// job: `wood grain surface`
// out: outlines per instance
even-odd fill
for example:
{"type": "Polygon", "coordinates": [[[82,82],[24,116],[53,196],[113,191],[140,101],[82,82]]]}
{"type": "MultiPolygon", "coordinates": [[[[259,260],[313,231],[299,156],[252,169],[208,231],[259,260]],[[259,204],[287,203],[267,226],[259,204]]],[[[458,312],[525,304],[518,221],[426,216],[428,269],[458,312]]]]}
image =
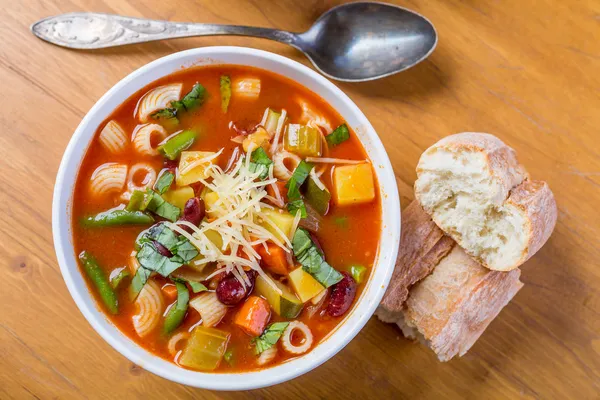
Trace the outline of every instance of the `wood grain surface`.
{"type": "Polygon", "coordinates": [[[40,18],[65,12],[85,10],[181,21],[246,24],[302,31],[319,15],[338,1],[212,0],[208,1],[76,0],[1,0],[0,89],[0,254],[1,277],[0,300],[0,398],[92,398],[235,398],[243,396],[280,400],[291,398],[444,398],[489,399],[493,398],[596,399],[600,396],[600,2],[596,0],[481,1],[471,0],[408,0],[395,3],[418,11],[430,18],[439,32],[439,46],[430,58],[413,69],[386,79],[362,84],[338,84],[368,116],[389,151],[404,206],[412,199],[415,166],[422,151],[445,135],[462,131],[492,132],[515,148],[534,179],[546,179],[556,195],[560,216],[554,234],[542,250],[522,267],[524,287],[464,358],[440,364],[431,351],[402,338],[398,329],[373,318],[352,343],[326,364],[293,381],[270,388],[242,393],[220,393],[194,389],[166,381],[133,365],[103,341],[84,319],[66,289],[55,257],[51,233],[51,206],[53,185],[61,156],[76,126],[98,98],[121,78],[148,62],[179,50],[212,45],[241,45],[273,51],[308,65],[306,58],[293,49],[277,43],[247,38],[193,38],[98,51],[70,51],[41,42],[30,34],[29,25],[40,18]]]}

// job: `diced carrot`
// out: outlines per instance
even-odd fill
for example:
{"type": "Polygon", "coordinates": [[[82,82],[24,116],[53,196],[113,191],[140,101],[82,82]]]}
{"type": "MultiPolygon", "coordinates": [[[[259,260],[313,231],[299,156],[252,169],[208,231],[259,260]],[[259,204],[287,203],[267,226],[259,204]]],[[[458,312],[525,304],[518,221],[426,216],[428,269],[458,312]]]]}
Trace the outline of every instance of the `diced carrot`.
{"type": "MultiPolygon", "coordinates": [[[[280,195],[282,198],[284,203],[288,203],[287,194],[288,189],[285,187],[286,183],[286,182],[278,180],[275,184],[278,188],[280,195]]],[[[267,185],[266,189],[268,195],[274,198],[278,198],[277,197],[273,188],[273,185],[267,185]]]]}
{"type": "Polygon", "coordinates": [[[166,284],[161,288],[165,297],[165,298],[169,303],[173,301],[177,298],[177,289],[175,285],[170,284],[166,284]]]}
{"type": "Polygon", "coordinates": [[[257,336],[261,335],[270,319],[270,307],[268,301],[258,296],[250,296],[242,306],[236,315],[233,323],[238,326],[251,336],[257,336]]]}
{"type": "Polygon", "coordinates": [[[273,243],[267,243],[268,251],[265,249],[263,245],[260,245],[255,248],[257,252],[261,257],[264,266],[272,272],[281,275],[287,275],[288,271],[288,264],[285,252],[282,248],[278,246],[273,243]]]}

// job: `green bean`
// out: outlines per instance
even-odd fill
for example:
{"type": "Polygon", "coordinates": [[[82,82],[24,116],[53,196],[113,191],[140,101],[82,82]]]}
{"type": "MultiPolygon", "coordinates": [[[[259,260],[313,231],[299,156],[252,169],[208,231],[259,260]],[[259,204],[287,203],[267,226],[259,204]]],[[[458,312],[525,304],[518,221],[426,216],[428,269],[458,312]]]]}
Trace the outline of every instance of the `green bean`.
{"type": "Polygon", "coordinates": [[[92,281],[105,305],[112,314],[118,314],[118,301],[117,296],[106,277],[103,271],[93,256],[85,250],[78,256],[81,262],[87,275],[92,281]]]}
{"type": "Polygon", "coordinates": [[[163,329],[165,333],[169,333],[174,331],[182,322],[184,318],[188,308],[189,297],[189,293],[186,285],[180,282],[175,282],[177,290],[177,300],[175,304],[170,308],[165,318],[164,325],[163,329]]]}
{"type": "Polygon", "coordinates": [[[169,139],[166,143],[158,147],[158,151],[171,160],[174,160],[178,158],[181,152],[187,149],[192,145],[195,140],[197,136],[196,132],[192,130],[185,130],[169,139]]]}
{"type": "Polygon", "coordinates": [[[139,211],[115,210],[109,210],[111,211],[102,212],[96,215],[84,217],[81,222],[84,227],[101,227],[125,225],[145,225],[154,223],[154,218],[146,213],[139,211]]]}

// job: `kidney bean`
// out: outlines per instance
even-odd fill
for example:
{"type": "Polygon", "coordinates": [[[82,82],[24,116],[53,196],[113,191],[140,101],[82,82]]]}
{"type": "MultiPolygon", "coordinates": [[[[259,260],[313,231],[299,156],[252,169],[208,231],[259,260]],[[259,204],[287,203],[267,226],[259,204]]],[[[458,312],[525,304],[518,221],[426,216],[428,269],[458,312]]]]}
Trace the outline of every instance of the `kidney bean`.
{"type": "Polygon", "coordinates": [[[178,162],[175,160],[171,160],[167,158],[165,158],[163,162],[163,168],[170,170],[174,173],[178,165],[178,162]]]}
{"type": "Polygon", "coordinates": [[[162,256],[167,257],[169,258],[173,256],[173,255],[170,250],[157,241],[154,240],[152,241],[156,249],[162,256]]]}
{"type": "Polygon", "coordinates": [[[217,297],[220,302],[226,305],[232,306],[238,304],[248,296],[252,292],[256,277],[256,272],[253,270],[245,272],[251,283],[250,287],[244,287],[233,274],[229,274],[218,283],[216,290],[217,297]]]}
{"type": "Polygon", "coordinates": [[[241,122],[237,121],[231,123],[231,128],[239,135],[248,135],[255,132],[257,129],[259,125],[254,122],[244,121],[241,122]]]}
{"type": "MultiPolygon", "coordinates": [[[[178,221],[186,221],[196,226],[198,226],[204,217],[205,215],[205,208],[203,200],[196,197],[193,197],[186,202],[183,212],[183,216],[178,221]]],[[[189,233],[192,233],[193,231],[190,227],[186,226],[181,226],[181,228],[185,230],[189,233]]]]}
{"type": "Polygon", "coordinates": [[[332,287],[331,295],[326,311],[331,317],[339,317],[346,313],[350,307],[356,295],[357,286],[350,274],[342,271],[343,279],[332,287]]]}

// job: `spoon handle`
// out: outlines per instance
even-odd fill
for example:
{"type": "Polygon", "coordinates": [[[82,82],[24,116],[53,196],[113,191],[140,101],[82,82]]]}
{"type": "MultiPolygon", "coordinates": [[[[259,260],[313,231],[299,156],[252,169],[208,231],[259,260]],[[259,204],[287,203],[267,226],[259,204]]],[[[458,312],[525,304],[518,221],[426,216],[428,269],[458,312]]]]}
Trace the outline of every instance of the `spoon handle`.
{"type": "Polygon", "coordinates": [[[31,32],[39,38],[59,46],[77,49],[97,49],[138,43],[175,38],[198,36],[226,35],[249,36],[269,39],[295,46],[295,34],[285,31],[265,28],[229,25],[172,22],[166,21],[126,17],[109,14],[82,12],[76,12],[45,18],[31,25],[31,32]]]}

